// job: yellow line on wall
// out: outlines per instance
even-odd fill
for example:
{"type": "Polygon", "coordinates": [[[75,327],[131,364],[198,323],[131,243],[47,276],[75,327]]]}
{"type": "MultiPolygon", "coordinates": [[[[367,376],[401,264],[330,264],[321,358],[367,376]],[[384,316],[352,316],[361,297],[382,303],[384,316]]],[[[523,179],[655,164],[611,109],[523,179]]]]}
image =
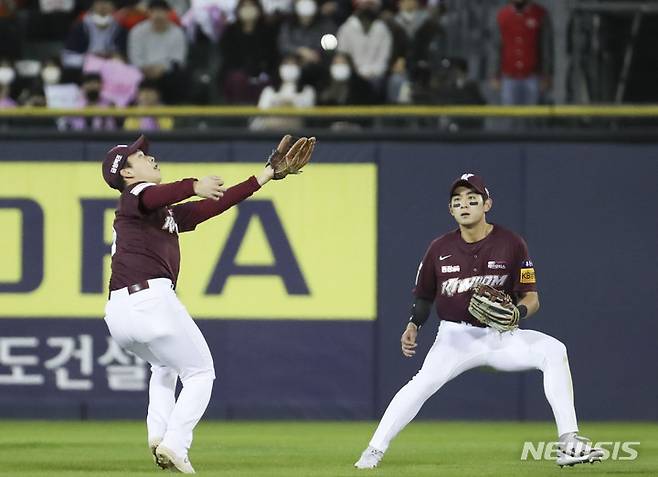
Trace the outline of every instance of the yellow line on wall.
{"type": "Polygon", "coordinates": [[[135,116],[207,117],[296,116],[317,117],[415,117],[456,116],[485,117],[606,117],[610,118],[621,117],[658,117],[658,105],[591,105],[587,106],[575,105],[545,106],[387,106],[328,107],[322,106],[308,109],[280,108],[262,110],[252,106],[178,106],[151,108],[116,108],[54,109],[39,107],[28,107],[12,109],[0,109],[0,117],[11,118],[78,116],[112,116],[116,117],[135,116]]]}

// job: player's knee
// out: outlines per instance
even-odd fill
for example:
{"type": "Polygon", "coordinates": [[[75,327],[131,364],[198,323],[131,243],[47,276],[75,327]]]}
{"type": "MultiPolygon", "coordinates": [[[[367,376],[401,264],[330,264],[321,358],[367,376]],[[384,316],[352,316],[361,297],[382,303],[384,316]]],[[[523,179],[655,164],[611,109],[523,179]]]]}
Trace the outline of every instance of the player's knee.
{"type": "Polygon", "coordinates": [[[409,383],[414,389],[417,394],[427,398],[437,392],[446,381],[442,376],[432,376],[427,373],[422,373],[422,371],[415,375],[409,383]]]}
{"type": "Polygon", "coordinates": [[[213,360],[209,359],[205,364],[187,368],[181,370],[180,377],[183,384],[187,381],[192,379],[197,380],[203,380],[212,381],[216,378],[213,360]]]}

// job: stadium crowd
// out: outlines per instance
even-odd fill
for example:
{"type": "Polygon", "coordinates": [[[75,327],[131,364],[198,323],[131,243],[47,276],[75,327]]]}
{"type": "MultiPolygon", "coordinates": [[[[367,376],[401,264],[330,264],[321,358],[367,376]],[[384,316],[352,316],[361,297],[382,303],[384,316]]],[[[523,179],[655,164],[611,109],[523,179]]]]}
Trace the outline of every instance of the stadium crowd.
{"type": "MultiPolygon", "coordinates": [[[[0,108],[40,105],[55,107],[121,107],[130,105],[155,106],[162,104],[224,104],[257,105],[261,108],[288,106],[392,104],[483,104],[482,82],[469,73],[469,57],[456,43],[447,21],[451,10],[447,0],[40,0],[0,0],[0,108]]],[[[535,104],[541,101],[541,93],[549,89],[552,76],[552,32],[547,10],[531,0],[512,0],[495,8],[492,32],[486,46],[492,49],[486,75],[487,85],[499,93],[503,104],[535,104]]],[[[118,125],[112,118],[65,118],[57,122],[60,130],[113,129],[118,125]]],[[[137,118],[123,122],[122,127],[134,129],[169,129],[173,124],[170,118],[137,118]]],[[[268,118],[255,118],[252,128],[268,128],[268,118]]]]}

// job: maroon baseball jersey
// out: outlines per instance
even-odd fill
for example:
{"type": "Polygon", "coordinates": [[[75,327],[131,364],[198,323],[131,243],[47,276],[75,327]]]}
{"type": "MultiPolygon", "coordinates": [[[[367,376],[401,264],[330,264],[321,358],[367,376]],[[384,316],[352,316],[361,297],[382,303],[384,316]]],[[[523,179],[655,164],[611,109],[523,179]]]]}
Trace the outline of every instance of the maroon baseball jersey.
{"type": "Polygon", "coordinates": [[[194,179],[186,179],[174,183],[158,185],[144,182],[130,185],[122,191],[114,221],[114,240],[112,246],[112,271],[109,288],[115,290],[153,278],[167,278],[176,284],[180,267],[180,254],[178,233],[194,230],[196,225],[224,211],[248,197],[261,187],[254,176],[245,181],[228,189],[219,201],[211,200],[191,201],[176,205],[171,205],[194,195],[194,179]]]}
{"type": "Polygon", "coordinates": [[[536,291],[536,282],[534,268],[529,256],[526,243],[520,236],[495,224],[490,234],[482,240],[474,243],[468,243],[463,240],[458,229],[435,239],[430,245],[418,269],[414,291],[416,297],[435,302],[437,313],[440,319],[444,320],[469,323],[475,326],[484,326],[468,312],[468,306],[472,293],[472,287],[477,284],[488,284],[509,294],[536,291]]]}

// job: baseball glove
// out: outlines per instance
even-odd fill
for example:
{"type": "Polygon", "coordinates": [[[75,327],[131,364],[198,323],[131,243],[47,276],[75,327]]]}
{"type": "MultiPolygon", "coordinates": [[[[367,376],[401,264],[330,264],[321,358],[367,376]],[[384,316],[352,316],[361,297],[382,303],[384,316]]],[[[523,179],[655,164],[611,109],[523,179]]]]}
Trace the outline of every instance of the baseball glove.
{"type": "Polygon", "coordinates": [[[500,332],[510,331],[518,328],[520,313],[509,295],[488,285],[476,285],[473,289],[473,294],[469,304],[468,311],[479,321],[487,326],[495,329],[500,332]]]}
{"type": "Polygon", "coordinates": [[[285,178],[289,174],[297,174],[301,173],[301,169],[309,162],[316,143],[315,137],[308,138],[304,137],[300,138],[295,138],[290,135],[285,135],[279,144],[276,149],[274,149],[269,157],[266,165],[271,166],[274,171],[274,175],[273,179],[278,180],[285,178]]]}

